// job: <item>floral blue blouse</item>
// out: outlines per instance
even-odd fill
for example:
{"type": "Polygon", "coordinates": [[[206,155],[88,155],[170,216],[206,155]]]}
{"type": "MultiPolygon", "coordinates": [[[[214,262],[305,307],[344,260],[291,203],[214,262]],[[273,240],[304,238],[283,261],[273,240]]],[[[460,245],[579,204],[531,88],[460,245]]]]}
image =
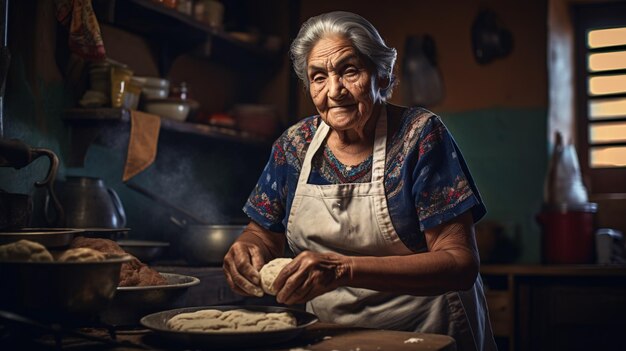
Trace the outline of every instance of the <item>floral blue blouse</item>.
{"type": "MultiPolygon", "coordinates": [[[[406,246],[415,252],[427,251],[423,230],[450,220],[471,209],[475,223],[486,214],[486,210],[460,151],[448,130],[438,116],[422,108],[405,109],[400,126],[393,136],[388,136],[384,183],[391,219],[397,233],[406,246]]],[[[258,182],[243,209],[252,220],[271,231],[284,233],[302,164],[307,150],[320,122],[320,116],[316,115],[302,120],[285,131],[273,144],[272,154],[258,182]]],[[[314,157],[309,183],[318,185],[366,182],[371,180],[372,155],[358,166],[348,167],[339,162],[328,147],[323,147],[314,157]]]]}

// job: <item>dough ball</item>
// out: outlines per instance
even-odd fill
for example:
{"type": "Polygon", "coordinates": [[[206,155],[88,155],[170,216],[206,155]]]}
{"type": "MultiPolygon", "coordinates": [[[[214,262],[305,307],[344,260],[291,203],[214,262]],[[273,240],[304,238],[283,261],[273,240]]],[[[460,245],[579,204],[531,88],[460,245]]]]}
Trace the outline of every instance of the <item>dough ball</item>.
{"type": "Polygon", "coordinates": [[[89,248],[75,248],[73,249],[69,249],[63,252],[63,253],[58,259],[59,262],[91,262],[104,261],[106,257],[102,252],[89,248]]]}
{"type": "Polygon", "coordinates": [[[51,254],[42,244],[27,240],[19,240],[19,241],[3,245],[0,246],[0,260],[7,261],[20,261],[43,262],[50,262],[54,260],[51,254]]]}
{"type": "Polygon", "coordinates": [[[262,289],[267,293],[275,296],[277,292],[272,289],[271,288],[276,278],[282,269],[294,259],[288,258],[278,258],[269,262],[262,267],[260,271],[262,289]]]}

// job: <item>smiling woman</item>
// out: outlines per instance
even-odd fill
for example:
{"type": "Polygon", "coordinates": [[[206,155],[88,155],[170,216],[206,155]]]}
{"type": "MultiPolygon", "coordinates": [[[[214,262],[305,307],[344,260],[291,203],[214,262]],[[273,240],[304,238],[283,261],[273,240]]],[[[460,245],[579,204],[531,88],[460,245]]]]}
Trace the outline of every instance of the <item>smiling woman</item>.
{"type": "Polygon", "coordinates": [[[278,302],[290,305],[304,303],[321,321],[363,327],[448,334],[454,337],[460,350],[490,350],[495,348],[478,268],[479,262],[473,226],[485,213],[485,208],[459,149],[439,117],[422,108],[396,106],[388,103],[395,80],[393,72],[397,51],[387,45],[374,27],[362,17],[349,12],[330,12],[305,21],[291,48],[294,70],[307,89],[319,114],[302,120],[283,133],[273,145],[272,155],[244,208],[251,221],[224,257],[224,269],[228,282],[236,293],[249,296],[258,295],[264,283],[262,266],[283,255],[286,241],[295,257],[278,272],[272,285],[278,302]]]}
{"type": "Polygon", "coordinates": [[[339,36],[320,39],[309,54],[308,65],[308,75],[310,82],[310,93],[315,106],[324,122],[332,129],[328,142],[338,160],[349,166],[357,165],[367,158],[371,152],[373,132],[377,119],[369,116],[377,116],[373,110],[380,108],[374,103],[381,100],[380,96],[372,96],[378,91],[371,88],[379,84],[371,80],[376,79],[366,67],[367,63],[359,56],[349,40],[339,36]]]}

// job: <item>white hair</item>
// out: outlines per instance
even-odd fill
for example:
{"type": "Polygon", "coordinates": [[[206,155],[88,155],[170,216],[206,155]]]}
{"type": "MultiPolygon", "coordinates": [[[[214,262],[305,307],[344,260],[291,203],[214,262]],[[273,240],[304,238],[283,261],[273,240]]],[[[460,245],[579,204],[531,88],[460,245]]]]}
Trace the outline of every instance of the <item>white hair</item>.
{"type": "Polygon", "coordinates": [[[309,19],[303,24],[297,36],[291,44],[290,53],[295,72],[308,90],[310,83],[307,77],[307,59],[313,47],[321,38],[334,35],[340,35],[350,40],[354,48],[374,65],[377,77],[388,80],[388,86],[380,87],[382,99],[387,99],[391,97],[395,79],[393,71],[397,56],[397,52],[395,48],[388,47],[374,26],[364,18],[354,13],[342,11],[335,11],[316,16],[309,19]]]}

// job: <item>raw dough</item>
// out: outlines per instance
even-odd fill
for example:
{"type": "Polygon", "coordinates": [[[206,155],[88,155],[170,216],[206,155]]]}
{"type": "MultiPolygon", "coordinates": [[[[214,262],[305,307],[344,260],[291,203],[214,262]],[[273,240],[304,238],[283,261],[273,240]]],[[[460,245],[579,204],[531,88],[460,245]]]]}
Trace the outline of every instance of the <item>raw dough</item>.
{"type": "Polygon", "coordinates": [[[63,253],[58,259],[59,262],[94,262],[103,261],[106,259],[105,254],[99,251],[89,248],[75,248],[64,251],[63,253]]]}
{"type": "MultiPolygon", "coordinates": [[[[119,287],[136,286],[146,286],[167,285],[167,280],[155,270],[143,263],[133,256],[130,262],[124,262],[121,267],[119,287]]],[[[117,243],[108,239],[79,237],[73,239],[70,245],[71,248],[88,248],[96,250],[105,254],[111,254],[116,255],[123,254],[127,254],[117,243]]]]}
{"type": "Polygon", "coordinates": [[[269,262],[262,267],[260,271],[261,279],[261,285],[263,290],[267,293],[272,295],[276,295],[277,291],[275,291],[271,288],[274,281],[282,269],[289,263],[294,259],[288,258],[278,258],[269,262]]]}
{"type": "Polygon", "coordinates": [[[21,261],[44,262],[50,262],[54,260],[50,252],[44,246],[39,243],[27,240],[19,240],[19,241],[3,245],[0,246],[0,260],[5,261],[21,261]]]}
{"type": "Polygon", "coordinates": [[[171,329],[181,331],[204,332],[253,332],[288,329],[297,326],[296,319],[291,314],[286,312],[274,313],[268,313],[252,311],[241,309],[223,311],[212,309],[207,309],[194,312],[178,314],[167,321],[167,326],[171,329]]]}

